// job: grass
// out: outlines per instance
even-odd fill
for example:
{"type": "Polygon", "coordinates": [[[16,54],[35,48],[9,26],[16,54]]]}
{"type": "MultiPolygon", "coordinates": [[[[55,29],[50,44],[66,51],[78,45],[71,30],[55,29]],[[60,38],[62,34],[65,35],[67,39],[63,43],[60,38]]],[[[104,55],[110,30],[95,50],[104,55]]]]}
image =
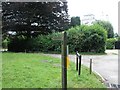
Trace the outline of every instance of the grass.
{"type": "MultiPolygon", "coordinates": [[[[2,70],[3,68],[2,77],[2,87],[5,88],[61,88],[61,60],[57,58],[55,58],[48,56],[44,55],[41,53],[27,53],[29,54],[21,53],[3,53],[2,56],[3,61],[2,62],[2,70]]],[[[68,88],[107,88],[100,82],[100,78],[97,75],[93,74],[91,74],[90,76],[89,71],[86,67],[82,66],[82,69],[81,76],[76,75],[78,74],[75,70],[75,64],[71,62],[70,63],[68,70],[68,88]]]]}

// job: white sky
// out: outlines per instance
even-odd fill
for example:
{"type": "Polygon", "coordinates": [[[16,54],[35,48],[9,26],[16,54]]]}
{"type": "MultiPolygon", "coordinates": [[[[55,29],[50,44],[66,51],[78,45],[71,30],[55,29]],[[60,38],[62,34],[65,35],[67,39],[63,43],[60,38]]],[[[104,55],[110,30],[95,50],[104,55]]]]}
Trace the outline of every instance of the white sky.
{"type": "Polygon", "coordinates": [[[108,19],[113,26],[115,34],[116,33],[118,33],[118,1],[120,1],[120,0],[67,0],[68,2],[68,7],[69,11],[68,12],[70,16],[80,16],[81,20],[83,16],[83,15],[88,14],[94,14],[96,18],[96,19],[100,19],[100,18],[102,15],[103,12],[106,16],[106,14],[108,15],[108,19]]]}

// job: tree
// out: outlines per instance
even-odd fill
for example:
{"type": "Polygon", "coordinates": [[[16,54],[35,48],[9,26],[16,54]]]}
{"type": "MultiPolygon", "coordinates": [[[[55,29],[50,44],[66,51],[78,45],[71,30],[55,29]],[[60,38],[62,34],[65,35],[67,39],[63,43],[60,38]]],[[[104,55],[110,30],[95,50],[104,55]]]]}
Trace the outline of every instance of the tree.
{"type": "Polygon", "coordinates": [[[14,31],[18,34],[16,35],[24,35],[28,37],[35,36],[39,34],[48,34],[54,31],[61,31],[65,30],[68,26],[69,23],[68,16],[67,2],[64,2],[60,1],[58,2],[2,2],[2,10],[3,15],[2,19],[3,23],[2,24],[3,26],[2,31],[3,29],[3,33],[8,33],[10,31],[14,31]]]}
{"type": "Polygon", "coordinates": [[[76,16],[77,17],[71,17],[71,26],[73,26],[73,27],[81,24],[80,17],[76,16]]]}
{"type": "Polygon", "coordinates": [[[60,0],[57,2],[2,2],[2,14],[3,12],[2,21],[2,31],[3,39],[7,37],[11,38],[10,39],[10,42],[8,46],[8,50],[11,51],[24,51],[31,46],[30,43],[28,43],[33,37],[37,37],[38,35],[42,34],[46,35],[53,32],[60,32],[66,30],[69,26],[68,11],[67,6],[67,2],[63,2],[60,0]],[[16,49],[15,47],[16,44],[16,49]],[[10,33],[11,31],[11,35],[10,33]]]}
{"type": "Polygon", "coordinates": [[[107,34],[108,38],[113,38],[114,36],[113,27],[111,23],[107,21],[103,21],[100,20],[96,21],[92,24],[99,24],[101,26],[107,31],[108,35],[107,34]]]}
{"type": "Polygon", "coordinates": [[[119,36],[118,33],[115,33],[114,36],[116,38],[120,37],[119,36]]]}

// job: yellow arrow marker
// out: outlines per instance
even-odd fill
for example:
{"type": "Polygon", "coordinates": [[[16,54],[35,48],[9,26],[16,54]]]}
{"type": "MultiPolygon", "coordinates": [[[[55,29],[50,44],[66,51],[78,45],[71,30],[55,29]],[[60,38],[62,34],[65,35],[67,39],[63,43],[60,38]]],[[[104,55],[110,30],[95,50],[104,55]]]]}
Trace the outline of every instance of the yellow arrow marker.
{"type": "Polygon", "coordinates": [[[67,57],[66,61],[67,59],[67,69],[69,66],[70,60],[68,56],[67,57]]]}

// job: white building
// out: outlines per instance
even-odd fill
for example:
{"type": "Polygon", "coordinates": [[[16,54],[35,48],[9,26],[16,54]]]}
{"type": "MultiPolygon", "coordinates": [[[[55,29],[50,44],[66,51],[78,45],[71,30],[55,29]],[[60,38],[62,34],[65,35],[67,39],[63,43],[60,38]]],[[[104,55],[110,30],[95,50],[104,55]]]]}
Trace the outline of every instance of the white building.
{"type": "Polygon", "coordinates": [[[81,24],[89,25],[93,25],[92,24],[95,20],[96,22],[95,15],[91,14],[86,14],[88,15],[84,15],[81,21],[81,24]]]}
{"type": "Polygon", "coordinates": [[[109,15],[103,12],[102,12],[100,16],[100,20],[109,21],[109,15]]]}

